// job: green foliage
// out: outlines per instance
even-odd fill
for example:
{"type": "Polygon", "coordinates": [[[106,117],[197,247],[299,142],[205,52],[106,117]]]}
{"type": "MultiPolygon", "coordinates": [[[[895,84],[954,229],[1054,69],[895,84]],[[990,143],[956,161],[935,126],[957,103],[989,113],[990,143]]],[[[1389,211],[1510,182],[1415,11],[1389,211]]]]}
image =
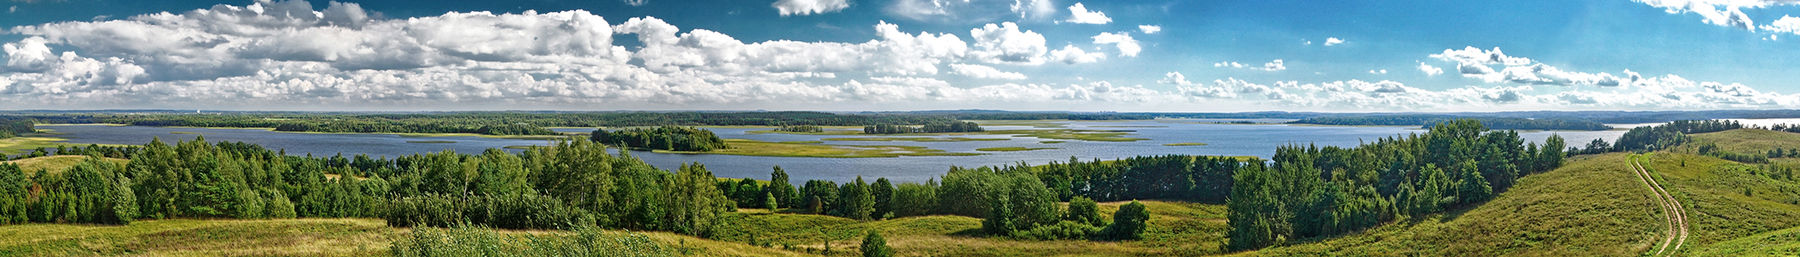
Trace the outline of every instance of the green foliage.
{"type": "MultiPolygon", "coordinates": [[[[1562,161],[1561,150],[1541,149],[1523,143],[1514,131],[1489,131],[1475,120],[1455,120],[1434,125],[1427,133],[1398,138],[1386,138],[1354,148],[1289,146],[1277,148],[1273,167],[1266,169],[1242,169],[1234,176],[1228,206],[1231,210],[1229,241],[1231,250],[1253,249],[1281,244],[1289,240],[1334,235],[1375,226],[1400,215],[1426,215],[1459,206],[1483,202],[1510,188],[1519,176],[1556,168],[1562,161]]],[[[1546,144],[1561,149],[1561,137],[1552,137],[1546,144]]]]}
{"type": "Polygon", "coordinates": [[[922,126],[916,127],[901,125],[871,125],[865,126],[863,130],[864,134],[893,134],[916,133],[943,133],[966,132],[979,132],[986,131],[977,124],[973,122],[949,121],[951,122],[936,122],[926,123],[922,126]]]}
{"type": "Polygon", "coordinates": [[[789,132],[804,133],[820,133],[824,132],[824,129],[818,126],[812,125],[782,125],[775,129],[775,131],[789,132]]]}
{"type": "Polygon", "coordinates": [[[893,251],[886,243],[885,239],[878,233],[874,231],[869,231],[864,238],[859,249],[860,249],[863,257],[889,257],[893,255],[893,251]]]}
{"type": "Polygon", "coordinates": [[[871,184],[870,192],[873,196],[874,206],[873,212],[870,214],[871,218],[880,219],[889,216],[893,211],[893,200],[895,188],[891,182],[885,178],[878,178],[875,183],[871,184]]]}
{"type": "MultiPolygon", "coordinates": [[[[138,217],[137,200],[130,187],[131,181],[116,164],[96,157],[91,157],[59,174],[47,174],[41,171],[28,181],[32,191],[17,187],[23,183],[13,176],[0,176],[0,186],[13,189],[0,189],[0,192],[24,192],[19,194],[0,195],[0,211],[4,211],[5,223],[48,222],[91,223],[121,225],[128,224],[138,217]],[[24,212],[24,219],[20,219],[20,211],[24,212]]],[[[0,173],[23,174],[10,164],[0,164],[0,173]]]]}
{"type": "Polygon", "coordinates": [[[891,205],[892,205],[892,212],[894,217],[906,217],[927,215],[938,209],[939,204],[939,200],[937,192],[938,187],[934,181],[929,181],[925,184],[913,183],[901,183],[896,187],[891,205]]]}
{"type": "Polygon", "coordinates": [[[674,256],[678,253],[670,247],[664,246],[641,234],[603,231],[591,228],[577,229],[573,235],[511,235],[486,229],[470,227],[440,228],[418,228],[407,235],[396,239],[389,250],[395,256],[404,257],[461,256],[604,256],[608,257],[665,256],[674,256]]]}
{"type": "Polygon", "coordinates": [[[601,143],[618,145],[625,147],[679,151],[690,151],[701,152],[729,148],[723,139],[718,137],[708,130],[689,127],[663,126],[652,128],[636,128],[611,131],[601,130],[595,130],[590,137],[592,141],[601,143]]]}
{"type": "Polygon", "coordinates": [[[1085,197],[1077,196],[1069,200],[1068,209],[1062,220],[1098,227],[1106,226],[1106,222],[1100,215],[1098,211],[1098,206],[1096,202],[1085,197]]]}
{"type": "Polygon", "coordinates": [[[1353,116],[1335,116],[1307,118],[1291,122],[1297,124],[1343,125],[1423,126],[1426,130],[1446,121],[1464,120],[1475,120],[1486,127],[1494,129],[1519,130],[1584,130],[1595,131],[1612,129],[1603,123],[1590,120],[1564,119],[1538,119],[1495,117],[1472,117],[1448,115],[1422,114],[1401,114],[1397,115],[1353,116]]]}
{"type": "Polygon", "coordinates": [[[1145,205],[1135,200],[1128,204],[1120,206],[1118,210],[1114,215],[1114,220],[1110,225],[1106,227],[1103,233],[1112,239],[1129,240],[1140,239],[1147,227],[1147,222],[1150,218],[1150,214],[1145,205]]]}
{"type": "MultiPolygon", "coordinates": [[[[775,197],[781,208],[795,208],[802,202],[797,191],[789,181],[789,177],[787,173],[778,166],[774,166],[771,175],[770,184],[767,191],[775,197]]],[[[771,206],[770,209],[775,209],[775,206],[771,206]]]]}
{"type": "Polygon", "coordinates": [[[36,132],[35,129],[35,121],[28,119],[17,119],[4,117],[0,117],[0,139],[8,138],[36,132]]]}
{"type": "Polygon", "coordinates": [[[839,200],[834,202],[837,207],[832,214],[836,216],[860,220],[869,220],[873,218],[871,215],[875,209],[875,200],[869,186],[859,175],[852,183],[846,183],[839,188],[838,192],[839,200]]]}

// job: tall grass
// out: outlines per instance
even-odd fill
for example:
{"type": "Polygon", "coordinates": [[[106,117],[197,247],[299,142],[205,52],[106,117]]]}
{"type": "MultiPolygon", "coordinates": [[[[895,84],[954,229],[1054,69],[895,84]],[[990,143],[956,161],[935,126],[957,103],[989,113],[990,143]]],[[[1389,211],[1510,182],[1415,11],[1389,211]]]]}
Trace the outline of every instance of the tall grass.
{"type": "Polygon", "coordinates": [[[604,256],[608,257],[673,256],[677,254],[676,250],[653,241],[650,237],[638,233],[606,231],[592,228],[580,228],[570,235],[551,235],[509,234],[477,227],[434,228],[422,227],[414,230],[410,235],[397,238],[391,246],[391,251],[395,257],[476,256],[604,256]]]}

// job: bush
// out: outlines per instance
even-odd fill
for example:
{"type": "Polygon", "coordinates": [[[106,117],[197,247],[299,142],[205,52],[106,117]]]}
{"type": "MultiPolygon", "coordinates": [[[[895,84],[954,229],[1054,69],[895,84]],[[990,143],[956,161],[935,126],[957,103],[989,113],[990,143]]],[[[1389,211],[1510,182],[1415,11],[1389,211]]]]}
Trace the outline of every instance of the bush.
{"type": "Polygon", "coordinates": [[[492,196],[458,197],[434,194],[396,199],[389,205],[389,211],[385,217],[390,226],[401,227],[427,226],[432,227],[448,227],[474,224],[510,229],[562,229],[595,225],[595,219],[593,215],[584,210],[567,206],[559,200],[545,196],[522,193],[492,196]]]}
{"type": "Polygon", "coordinates": [[[1072,221],[1065,220],[1053,225],[1040,226],[1027,230],[1014,232],[1012,236],[1020,239],[1043,240],[1084,239],[1092,238],[1100,234],[1102,228],[1093,225],[1072,221]]]}
{"type": "Polygon", "coordinates": [[[874,231],[870,231],[866,235],[860,247],[863,257],[889,257],[893,255],[892,249],[886,245],[884,238],[874,231]]]}
{"type": "Polygon", "coordinates": [[[1118,210],[1114,215],[1114,220],[1112,224],[1105,228],[1105,233],[1109,238],[1121,240],[1129,240],[1140,239],[1146,227],[1146,222],[1150,217],[1148,212],[1146,206],[1135,200],[1128,204],[1120,206],[1118,210]]]}

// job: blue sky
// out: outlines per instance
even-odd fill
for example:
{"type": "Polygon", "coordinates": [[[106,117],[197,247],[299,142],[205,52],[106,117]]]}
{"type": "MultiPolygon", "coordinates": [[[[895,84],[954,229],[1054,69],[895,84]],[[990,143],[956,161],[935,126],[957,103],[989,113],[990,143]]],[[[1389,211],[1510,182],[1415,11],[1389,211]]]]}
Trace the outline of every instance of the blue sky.
{"type": "Polygon", "coordinates": [[[1800,57],[1800,7],[1791,2],[1752,0],[1484,1],[1306,1],[816,0],[724,1],[365,1],[355,2],[14,0],[4,3],[0,98],[15,104],[1,109],[163,108],[257,110],[721,110],[824,110],[831,111],[965,109],[1212,112],[1219,111],[1434,111],[1778,109],[1800,108],[1800,57]]]}

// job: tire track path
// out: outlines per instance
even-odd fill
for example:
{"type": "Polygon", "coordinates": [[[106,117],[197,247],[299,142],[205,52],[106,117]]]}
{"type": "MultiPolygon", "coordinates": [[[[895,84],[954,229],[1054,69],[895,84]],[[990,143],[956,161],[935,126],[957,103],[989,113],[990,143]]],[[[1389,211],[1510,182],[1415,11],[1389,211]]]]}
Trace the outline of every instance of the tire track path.
{"type": "Polygon", "coordinates": [[[1650,190],[1656,199],[1667,220],[1669,231],[1663,242],[1651,256],[1673,256],[1685,242],[1688,235],[1688,226],[1684,206],[1677,200],[1651,176],[1636,158],[1632,158],[1630,163],[1632,170],[1650,190]]]}

